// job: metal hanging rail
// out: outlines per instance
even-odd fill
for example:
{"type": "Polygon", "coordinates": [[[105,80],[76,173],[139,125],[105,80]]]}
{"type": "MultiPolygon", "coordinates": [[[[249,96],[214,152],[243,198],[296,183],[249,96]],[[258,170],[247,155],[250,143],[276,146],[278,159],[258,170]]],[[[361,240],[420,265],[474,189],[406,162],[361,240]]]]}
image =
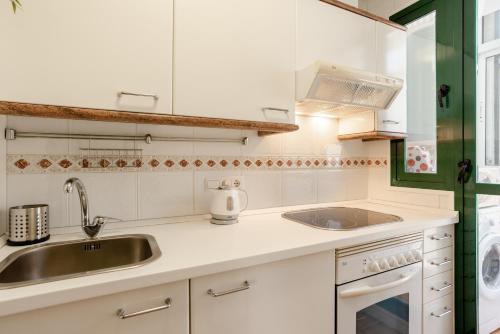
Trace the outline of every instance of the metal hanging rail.
{"type": "Polygon", "coordinates": [[[218,138],[174,137],[170,137],[152,136],[151,134],[147,134],[140,136],[101,135],[79,134],[46,133],[34,132],[21,132],[11,128],[5,128],[5,140],[15,140],[19,138],[40,138],[63,139],[77,139],[100,140],[134,141],[143,141],[148,144],[150,144],[154,141],[175,142],[206,142],[229,143],[238,143],[242,145],[248,145],[248,137],[236,138],[218,138]]]}

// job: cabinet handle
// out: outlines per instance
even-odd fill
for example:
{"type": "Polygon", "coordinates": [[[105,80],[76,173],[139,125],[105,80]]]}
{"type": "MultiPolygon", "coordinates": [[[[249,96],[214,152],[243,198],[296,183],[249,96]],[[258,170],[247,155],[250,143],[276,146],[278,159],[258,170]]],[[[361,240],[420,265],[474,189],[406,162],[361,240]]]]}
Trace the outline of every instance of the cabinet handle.
{"type": "Polygon", "coordinates": [[[439,267],[440,266],[441,266],[451,263],[452,261],[446,257],[445,256],[444,261],[440,262],[431,261],[431,265],[434,265],[439,267]]]}
{"type": "Polygon", "coordinates": [[[447,283],[449,282],[444,282],[445,285],[443,287],[439,288],[437,288],[431,287],[431,290],[438,292],[440,292],[452,287],[454,285],[452,284],[447,283]]]}
{"type": "Polygon", "coordinates": [[[169,309],[171,306],[171,298],[167,298],[164,302],[164,305],[148,309],[127,314],[124,309],[119,309],[117,312],[117,316],[121,319],[125,319],[150,313],[166,309],[169,309]]]}
{"type": "Polygon", "coordinates": [[[445,233],[442,237],[438,237],[435,235],[431,236],[430,239],[436,241],[444,240],[447,239],[452,238],[452,235],[447,233],[445,233]]]}
{"type": "Polygon", "coordinates": [[[121,91],[117,94],[119,98],[123,96],[124,95],[132,96],[145,97],[150,97],[154,99],[155,101],[159,100],[159,99],[158,95],[154,94],[132,93],[134,92],[131,92],[121,91]]]}
{"type": "Polygon", "coordinates": [[[432,311],[431,316],[438,318],[440,318],[452,313],[452,310],[450,309],[447,308],[449,307],[444,307],[444,312],[440,313],[441,314],[436,314],[433,312],[432,311]]]}
{"type": "Polygon", "coordinates": [[[248,281],[244,281],[241,287],[236,288],[228,290],[221,292],[216,292],[212,289],[208,289],[207,294],[213,297],[218,297],[234,293],[250,289],[251,286],[249,282],[248,281]]]}
{"type": "Polygon", "coordinates": [[[383,122],[382,120],[383,124],[396,124],[394,125],[400,124],[400,122],[392,120],[383,120],[383,122]]]}
{"type": "Polygon", "coordinates": [[[287,115],[290,111],[289,109],[279,108],[267,107],[266,107],[262,108],[262,110],[263,112],[268,111],[280,111],[286,113],[287,115]]]}

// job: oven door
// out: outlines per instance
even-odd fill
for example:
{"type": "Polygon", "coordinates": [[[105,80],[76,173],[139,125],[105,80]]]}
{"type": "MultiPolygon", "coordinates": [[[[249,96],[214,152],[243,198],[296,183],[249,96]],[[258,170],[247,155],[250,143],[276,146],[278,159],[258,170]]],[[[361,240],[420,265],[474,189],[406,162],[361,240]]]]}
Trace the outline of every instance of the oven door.
{"type": "Polygon", "coordinates": [[[422,334],[422,262],[401,268],[337,286],[337,334],[422,334]]]}

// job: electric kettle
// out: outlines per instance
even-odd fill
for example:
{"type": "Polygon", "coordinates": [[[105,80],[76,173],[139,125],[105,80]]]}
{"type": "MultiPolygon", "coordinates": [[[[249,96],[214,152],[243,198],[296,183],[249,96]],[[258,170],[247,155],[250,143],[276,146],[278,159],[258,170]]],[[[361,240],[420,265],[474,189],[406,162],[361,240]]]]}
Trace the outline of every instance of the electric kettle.
{"type": "Polygon", "coordinates": [[[211,223],[219,225],[227,225],[237,223],[239,214],[246,209],[248,202],[248,196],[246,191],[229,186],[223,183],[223,185],[213,190],[213,194],[210,211],[212,216],[211,223]],[[242,204],[241,195],[244,195],[245,199],[245,204],[243,208],[242,204]]]}

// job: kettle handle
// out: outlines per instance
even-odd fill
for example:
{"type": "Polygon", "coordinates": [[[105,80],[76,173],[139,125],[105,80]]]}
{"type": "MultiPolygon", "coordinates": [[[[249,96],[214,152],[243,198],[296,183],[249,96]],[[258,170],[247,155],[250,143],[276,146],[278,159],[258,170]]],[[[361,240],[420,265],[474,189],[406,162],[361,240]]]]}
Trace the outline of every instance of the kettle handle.
{"type": "Polygon", "coordinates": [[[242,189],[238,189],[239,191],[245,195],[245,204],[244,208],[239,211],[242,212],[246,210],[248,206],[249,202],[249,199],[247,191],[246,191],[242,189]]]}

